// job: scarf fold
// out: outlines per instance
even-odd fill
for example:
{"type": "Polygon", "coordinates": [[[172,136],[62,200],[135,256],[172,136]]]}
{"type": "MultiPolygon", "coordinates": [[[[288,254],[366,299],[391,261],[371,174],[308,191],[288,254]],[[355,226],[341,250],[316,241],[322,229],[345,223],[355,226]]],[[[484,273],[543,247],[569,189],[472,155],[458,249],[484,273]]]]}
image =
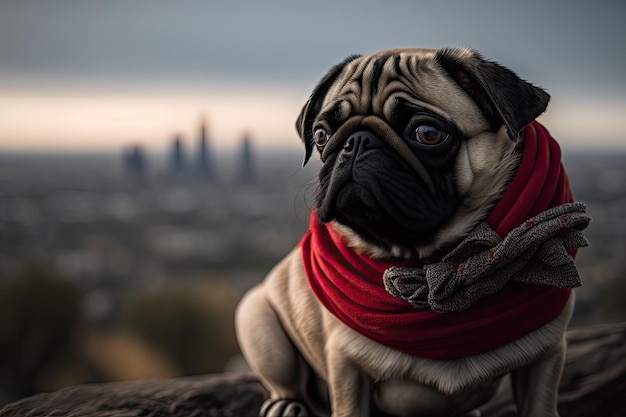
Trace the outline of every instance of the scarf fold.
{"type": "MultiPolygon", "coordinates": [[[[311,214],[309,229],[300,244],[303,262],[310,286],[322,304],[334,315],[357,332],[383,345],[413,355],[437,359],[452,359],[481,353],[514,341],[552,321],[563,310],[570,296],[570,289],[544,285],[530,285],[508,280],[495,294],[472,301],[471,307],[463,311],[443,313],[431,309],[417,309],[405,299],[393,295],[384,288],[383,275],[391,268],[423,268],[418,260],[403,262],[377,261],[357,253],[348,246],[345,240],[331,225],[322,223],[314,210],[311,214]]],[[[539,123],[533,122],[522,130],[520,145],[523,150],[522,160],[513,180],[486,220],[487,224],[501,239],[528,220],[544,211],[574,201],[562,163],[559,146],[539,123]]]]}
{"type": "Polygon", "coordinates": [[[581,285],[579,274],[569,251],[589,245],[582,233],[591,219],[585,214],[585,205],[581,203],[568,203],[545,211],[525,222],[513,230],[503,239],[484,222],[480,223],[460,244],[438,262],[419,268],[393,266],[384,272],[383,279],[386,290],[392,295],[406,300],[417,309],[430,308],[441,313],[465,311],[480,299],[497,293],[510,281],[534,285],[539,284],[562,288],[574,288],[581,285]]]}

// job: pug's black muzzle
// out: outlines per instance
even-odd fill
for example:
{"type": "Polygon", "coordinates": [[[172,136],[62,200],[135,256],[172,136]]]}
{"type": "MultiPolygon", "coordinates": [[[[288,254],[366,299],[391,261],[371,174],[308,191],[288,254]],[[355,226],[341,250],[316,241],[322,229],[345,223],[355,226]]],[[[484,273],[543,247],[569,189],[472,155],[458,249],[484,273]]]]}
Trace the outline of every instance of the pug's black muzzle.
{"type": "Polygon", "coordinates": [[[380,191],[375,180],[362,165],[368,166],[373,165],[370,159],[372,152],[379,151],[385,146],[384,142],[371,132],[365,131],[358,131],[348,137],[336,156],[333,167],[324,195],[320,197],[318,210],[320,217],[323,221],[330,221],[337,215],[341,216],[343,211],[350,209],[351,203],[364,209],[376,209],[376,193],[380,191]]]}
{"type": "Polygon", "coordinates": [[[413,252],[416,246],[429,243],[442,223],[451,215],[455,193],[446,176],[431,176],[421,161],[404,141],[381,120],[371,115],[361,119],[356,131],[345,132],[346,123],[333,136],[322,153],[324,164],[320,172],[320,193],[318,197],[318,215],[323,222],[334,220],[351,228],[364,240],[385,248],[400,247],[413,252]]]}

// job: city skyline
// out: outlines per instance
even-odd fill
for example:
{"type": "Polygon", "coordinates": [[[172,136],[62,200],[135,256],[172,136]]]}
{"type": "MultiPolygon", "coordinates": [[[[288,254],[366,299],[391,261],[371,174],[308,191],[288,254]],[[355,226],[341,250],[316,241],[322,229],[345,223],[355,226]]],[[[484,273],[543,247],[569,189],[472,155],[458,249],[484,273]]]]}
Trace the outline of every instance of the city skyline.
{"type": "MultiPolygon", "coordinates": [[[[195,178],[204,182],[210,183],[222,180],[220,170],[217,164],[217,156],[207,123],[207,118],[204,114],[200,118],[194,135],[187,137],[179,133],[172,133],[167,150],[162,155],[165,159],[161,165],[149,160],[153,150],[149,144],[138,142],[122,146],[122,168],[128,177],[143,182],[156,173],[166,173],[173,178],[184,179],[195,178]]],[[[236,156],[234,161],[237,181],[246,184],[253,184],[257,181],[255,148],[250,132],[244,132],[239,139],[236,156]]]]}

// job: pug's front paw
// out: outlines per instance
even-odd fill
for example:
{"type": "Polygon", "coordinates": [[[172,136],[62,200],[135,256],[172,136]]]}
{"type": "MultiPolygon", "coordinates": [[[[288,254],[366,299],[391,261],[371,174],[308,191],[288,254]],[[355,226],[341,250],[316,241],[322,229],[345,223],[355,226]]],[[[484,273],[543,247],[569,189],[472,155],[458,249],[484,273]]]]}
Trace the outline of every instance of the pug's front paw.
{"type": "Polygon", "coordinates": [[[296,400],[290,399],[280,399],[276,400],[268,399],[262,405],[259,413],[259,417],[308,417],[309,415],[306,406],[296,400]]]}

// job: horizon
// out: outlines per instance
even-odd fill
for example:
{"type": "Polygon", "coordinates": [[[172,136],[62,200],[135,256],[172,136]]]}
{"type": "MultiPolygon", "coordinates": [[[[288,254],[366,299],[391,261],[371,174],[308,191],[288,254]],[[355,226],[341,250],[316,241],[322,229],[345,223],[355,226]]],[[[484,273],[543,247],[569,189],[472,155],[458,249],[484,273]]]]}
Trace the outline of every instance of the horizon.
{"type": "MultiPolygon", "coordinates": [[[[235,149],[243,136],[249,135],[258,147],[296,147],[301,143],[295,128],[295,121],[310,92],[293,84],[257,85],[243,83],[228,85],[205,85],[206,93],[158,88],[154,91],[143,91],[139,87],[137,95],[126,92],[112,91],[63,93],[61,86],[48,86],[39,90],[29,87],[0,95],[0,152],[70,150],[87,151],[109,151],[136,144],[165,151],[174,136],[180,136],[187,141],[195,141],[202,119],[206,122],[209,140],[216,149],[235,149]]],[[[537,117],[564,148],[587,149],[626,150],[626,118],[626,96],[623,102],[614,98],[570,98],[553,95],[545,113],[537,117]]]]}
{"type": "MultiPolygon", "coordinates": [[[[53,157],[122,157],[123,152],[138,144],[130,142],[127,146],[104,148],[79,149],[71,148],[52,148],[22,149],[0,148],[0,158],[53,157]]],[[[586,145],[578,145],[565,147],[561,146],[562,156],[590,156],[623,157],[626,153],[626,146],[617,146],[613,147],[586,145]]],[[[300,143],[290,144],[261,145],[256,143],[253,138],[252,142],[253,152],[257,155],[264,157],[284,156],[304,156],[304,148],[300,143]]],[[[146,152],[148,157],[164,158],[170,154],[171,149],[167,148],[144,146],[140,144],[142,150],[146,152]]],[[[210,151],[217,156],[232,156],[240,151],[240,147],[222,147],[210,145],[210,151]]],[[[187,155],[196,155],[196,146],[187,149],[187,155]]],[[[311,162],[319,161],[313,155],[311,162]]],[[[187,146],[189,142],[183,141],[187,146]]]]}

